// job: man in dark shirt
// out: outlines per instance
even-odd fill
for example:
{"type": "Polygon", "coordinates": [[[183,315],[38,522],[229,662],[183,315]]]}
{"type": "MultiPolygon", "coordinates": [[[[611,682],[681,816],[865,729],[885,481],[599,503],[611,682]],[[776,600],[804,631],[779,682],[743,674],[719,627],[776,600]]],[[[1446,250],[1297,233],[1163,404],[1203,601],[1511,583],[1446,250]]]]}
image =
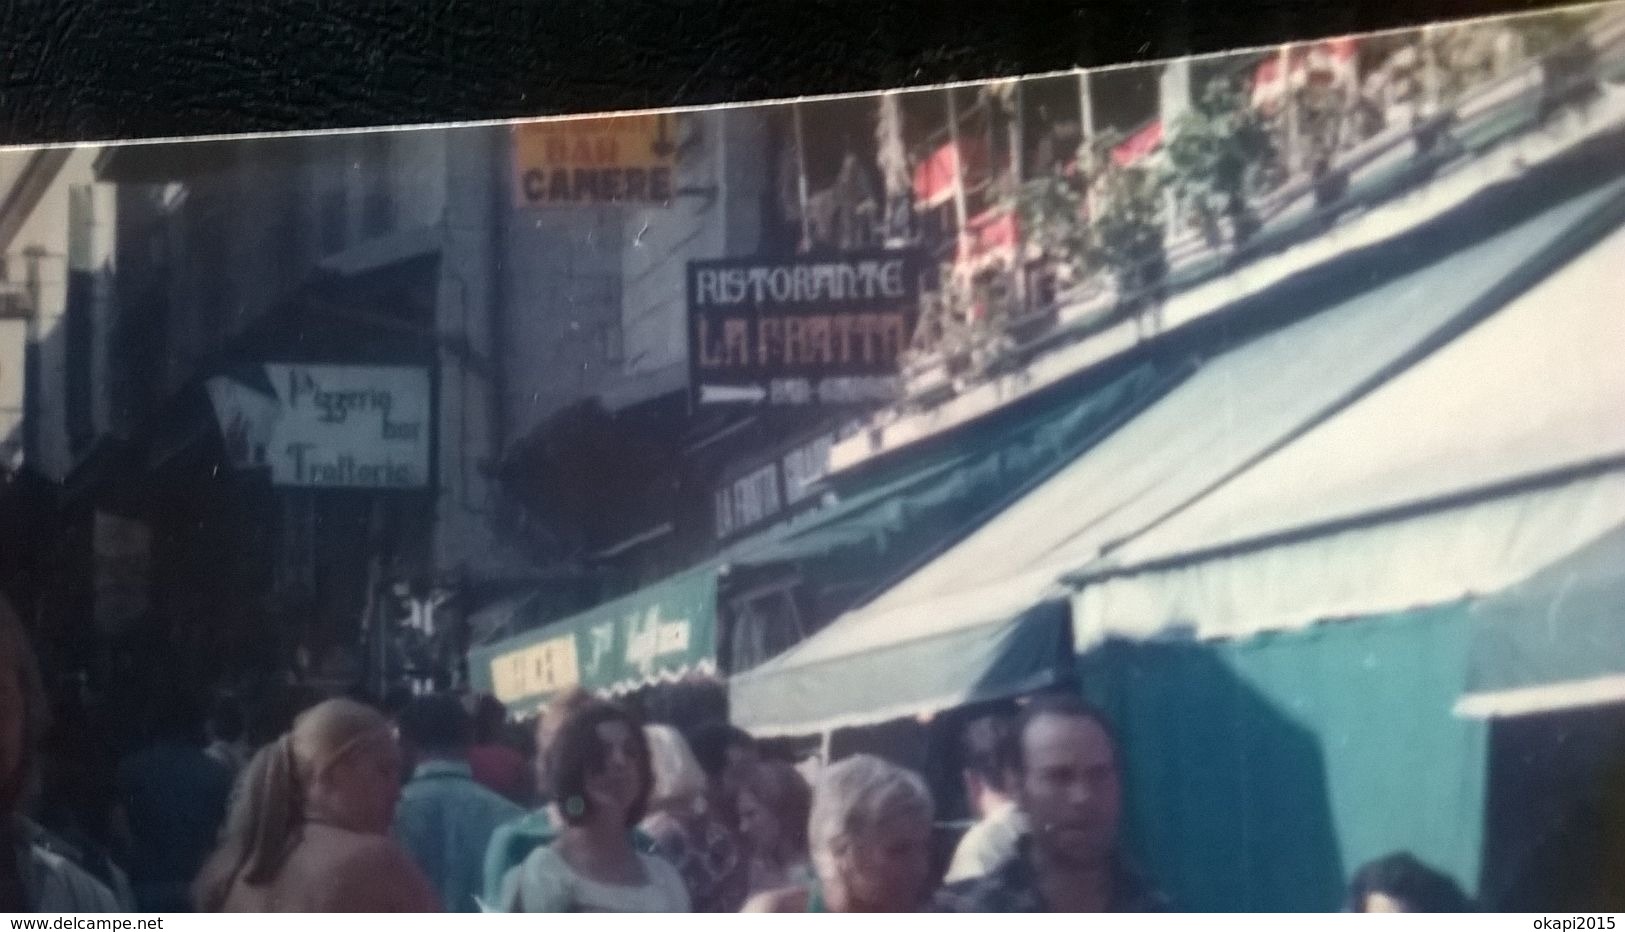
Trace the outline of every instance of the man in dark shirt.
{"type": "Polygon", "coordinates": [[[1166,910],[1168,904],[1123,861],[1118,844],[1122,804],[1121,774],[1116,744],[1102,714],[1070,695],[1036,699],[1023,712],[1007,741],[1004,759],[1019,806],[1031,829],[1018,844],[1015,856],[981,878],[949,886],[938,895],[935,907],[943,912],[1141,912],[1166,910]]]}
{"type": "Polygon", "coordinates": [[[180,912],[189,909],[189,887],[214,845],[225,814],[232,783],[231,771],[204,753],[203,716],[197,702],[179,691],[164,691],[152,708],[150,742],[118,764],[115,822],[126,846],[129,871],[139,909],[148,912],[180,912]]]}

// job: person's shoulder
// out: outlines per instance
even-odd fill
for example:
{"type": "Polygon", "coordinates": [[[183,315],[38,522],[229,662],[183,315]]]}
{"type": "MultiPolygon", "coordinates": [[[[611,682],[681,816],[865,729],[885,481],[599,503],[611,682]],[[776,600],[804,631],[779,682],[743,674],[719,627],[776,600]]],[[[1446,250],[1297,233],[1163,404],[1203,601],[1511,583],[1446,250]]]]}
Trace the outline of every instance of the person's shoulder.
{"type": "Polygon", "coordinates": [[[747,913],[797,913],[806,911],[810,901],[810,890],[802,885],[767,891],[752,896],[745,904],[741,911],[747,913]]]}
{"type": "Polygon", "coordinates": [[[341,841],[341,846],[338,850],[343,860],[348,863],[361,864],[388,862],[409,859],[407,852],[395,839],[388,835],[350,832],[346,832],[341,841]]]}
{"type": "Polygon", "coordinates": [[[942,912],[998,912],[1011,911],[1010,904],[1022,897],[1028,886],[1025,865],[1018,845],[1018,850],[981,875],[946,884],[933,899],[932,910],[942,912]]]}
{"type": "Polygon", "coordinates": [[[981,912],[988,911],[986,904],[991,900],[997,884],[990,876],[985,875],[965,879],[946,884],[934,894],[930,902],[930,911],[939,912],[981,912]]]}
{"type": "Polygon", "coordinates": [[[53,850],[43,844],[29,844],[28,849],[37,881],[37,896],[36,911],[72,913],[77,912],[122,912],[126,910],[110,888],[64,854],[53,850]]]}
{"type": "Polygon", "coordinates": [[[1137,912],[1152,913],[1176,911],[1172,901],[1151,883],[1143,873],[1134,866],[1120,861],[1117,865],[1114,896],[1116,912],[1137,912]]]}
{"type": "Polygon", "coordinates": [[[413,858],[401,844],[390,836],[353,833],[345,833],[348,837],[339,840],[324,872],[326,892],[333,899],[359,911],[436,911],[438,907],[430,884],[413,858]]]}
{"type": "Polygon", "coordinates": [[[657,855],[639,852],[638,855],[653,885],[684,902],[684,910],[688,910],[690,897],[686,884],[680,872],[670,861],[657,855]]]}
{"type": "Polygon", "coordinates": [[[669,880],[675,880],[681,884],[681,874],[671,862],[657,854],[639,851],[637,855],[642,862],[647,872],[654,878],[664,883],[669,880]]]}
{"type": "Polygon", "coordinates": [[[485,786],[471,780],[464,785],[459,786],[458,795],[467,804],[480,810],[492,820],[505,825],[528,814],[524,808],[485,786]]]}

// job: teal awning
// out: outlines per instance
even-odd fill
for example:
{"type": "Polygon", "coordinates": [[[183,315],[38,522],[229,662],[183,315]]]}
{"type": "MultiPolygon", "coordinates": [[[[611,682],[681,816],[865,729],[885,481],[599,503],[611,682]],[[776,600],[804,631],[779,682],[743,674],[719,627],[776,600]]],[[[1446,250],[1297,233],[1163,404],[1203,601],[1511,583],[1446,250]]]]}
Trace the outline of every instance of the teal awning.
{"type": "Polygon", "coordinates": [[[577,686],[600,693],[621,694],[649,685],[716,673],[716,623],[717,563],[708,563],[577,615],[469,652],[469,673],[474,689],[490,693],[514,711],[533,709],[564,690],[577,686]]]}
{"type": "Polygon", "coordinates": [[[972,426],[955,437],[953,444],[928,455],[908,457],[897,464],[840,484],[852,487],[831,506],[803,515],[779,529],[728,550],[728,558],[734,567],[820,559],[855,550],[852,569],[882,571],[876,557],[892,556],[907,559],[929,549],[938,549],[977,527],[1029,484],[1063,466],[1188,374],[1187,367],[1147,361],[1096,387],[1036,400],[983,425],[972,426]]]}
{"type": "Polygon", "coordinates": [[[1517,585],[1474,606],[1466,695],[1455,705],[1459,715],[1488,718],[1525,715],[1600,704],[1625,703],[1625,526],[1621,526],[1517,585]]]}
{"type": "MultiPolygon", "coordinates": [[[[1097,387],[1052,396],[999,423],[980,425],[956,437],[951,448],[892,468],[888,477],[869,476],[870,485],[854,496],[789,528],[776,540],[732,557],[735,565],[795,561],[807,576],[879,590],[986,522],[1023,493],[1101,441],[1189,374],[1183,365],[1145,363],[1097,387]]],[[[1064,600],[1029,599],[1024,595],[983,612],[967,604],[955,617],[914,617],[893,625],[860,610],[843,616],[792,649],[749,670],[735,671],[730,682],[730,710],[735,722],[757,734],[805,734],[887,720],[1020,693],[1053,683],[1071,667],[1069,612],[1064,600]]]]}
{"type": "Polygon", "coordinates": [[[1181,908],[1192,911],[1336,911],[1352,873],[1366,861],[1403,849],[1455,877],[1467,891],[1477,887],[1483,859],[1490,731],[1487,723],[1454,717],[1449,708],[1462,684],[1473,626],[1464,602],[1222,642],[1110,642],[1078,661],[1083,691],[1113,719],[1122,741],[1126,805],[1124,836],[1138,863],[1181,908]]]}
{"type": "Polygon", "coordinates": [[[734,676],[730,683],[730,716],[734,723],[761,737],[810,734],[891,720],[1023,693],[1057,683],[1073,667],[1068,605],[1063,601],[1047,601],[995,617],[987,624],[915,627],[911,630],[876,630],[862,617],[848,616],[783,655],[751,671],[734,676]]]}

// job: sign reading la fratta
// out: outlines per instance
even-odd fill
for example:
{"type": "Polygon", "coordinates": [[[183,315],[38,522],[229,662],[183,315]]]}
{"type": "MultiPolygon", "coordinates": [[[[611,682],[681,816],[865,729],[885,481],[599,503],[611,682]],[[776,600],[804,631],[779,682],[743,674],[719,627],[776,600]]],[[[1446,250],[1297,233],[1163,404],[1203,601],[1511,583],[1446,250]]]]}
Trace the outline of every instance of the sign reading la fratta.
{"type": "Polygon", "coordinates": [[[918,307],[921,257],[911,250],[869,250],[822,257],[806,256],[712,260],[689,263],[687,279],[691,378],[696,403],[789,406],[870,405],[894,400],[900,390],[900,361],[912,338],[918,307]]]}
{"type": "Polygon", "coordinates": [[[224,376],[210,380],[208,388],[229,456],[237,469],[268,469],[274,486],[376,489],[418,489],[428,485],[430,470],[430,385],[427,370],[418,367],[267,364],[264,370],[271,394],[224,376]]]}

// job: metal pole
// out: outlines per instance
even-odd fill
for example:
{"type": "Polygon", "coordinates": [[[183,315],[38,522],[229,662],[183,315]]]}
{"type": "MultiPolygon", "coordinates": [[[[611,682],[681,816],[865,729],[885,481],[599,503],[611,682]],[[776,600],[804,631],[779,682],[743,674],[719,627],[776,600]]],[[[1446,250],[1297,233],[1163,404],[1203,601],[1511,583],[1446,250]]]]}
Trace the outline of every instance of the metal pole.
{"type": "Polygon", "coordinates": [[[956,263],[965,253],[967,218],[962,152],[959,128],[958,110],[953,87],[945,90],[947,105],[949,136],[954,165],[954,175],[953,186],[957,236],[956,263]]]}
{"type": "Polygon", "coordinates": [[[1080,170],[1084,183],[1083,199],[1085,211],[1091,223],[1095,215],[1094,198],[1094,147],[1095,131],[1090,72],[1080,71],[1078,75],[1078,84],[1080,108],[1080,125],[1082,142],[1078,156],[1081,161],[1080,170]]]}
{"type": "Polygon", "coordinates": [[[1296,173],[1298,169],[1298,113],[1292,87],[1291,72],[1291,46],[1282,45],[1278,54],[1278,71],[1281,87],[1283,120],[1285,129],[1285,138],[1283,148],[1283,157],[1289,176],[1296,173]]]}
{"type": "Polygon", "coordinates": [[[1080,71],[1078,75],[1078,82],[1080,106],[1080,125],[1083,139],[1086,146],[1092,143],[1095,132],[1089,71],[1080,71]]]}
{"type": "Polygon", "coordinates": [[[801,106],[798,102],[792,104],[792,109],[796,147],[796,156],[798,179],[798,193],[800,205],[802,244],[804,250],[811,248],[809,205],[809,191],[805,156],[804,135],[801,106]]]}
{"type": "MultiPolygon", "coordinates": [[[[1012,92],[1013,117],[1010,126],[1010,139],[1011,157],[1010,170],[1014,195],[1018,204],[1024,179],[1024,131],[1025,127],[1024,110],[1023,81],[1016,80],[1012,92]]],[[[1016,215],[1013,221],[1017,223],[1013,258],[1011,270],[1013,290],[1018,308],[1025,311],[1027,306],[1026,272],[1025,231],[1019,223],[1019,212],[1014,203],[1011,209],[1016,215]]]]}

